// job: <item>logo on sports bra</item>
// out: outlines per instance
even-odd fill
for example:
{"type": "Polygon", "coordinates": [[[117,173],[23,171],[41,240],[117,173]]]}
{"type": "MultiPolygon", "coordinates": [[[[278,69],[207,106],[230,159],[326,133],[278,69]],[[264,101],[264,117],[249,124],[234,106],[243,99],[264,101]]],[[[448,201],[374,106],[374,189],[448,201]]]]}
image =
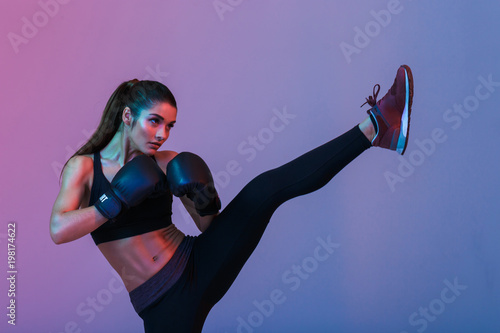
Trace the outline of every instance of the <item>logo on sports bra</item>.
{"type": "Polygon", "coordinates": [[[99,198],[100,202],[103,202],[109,198],[105,195],[107,194],[104,194],[99,198]]]}

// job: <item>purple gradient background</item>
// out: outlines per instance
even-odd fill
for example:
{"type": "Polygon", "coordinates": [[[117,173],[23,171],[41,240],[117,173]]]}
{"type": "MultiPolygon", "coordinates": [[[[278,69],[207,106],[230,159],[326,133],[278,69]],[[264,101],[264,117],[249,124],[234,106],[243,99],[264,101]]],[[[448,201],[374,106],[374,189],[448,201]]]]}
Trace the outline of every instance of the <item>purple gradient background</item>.
{"type": "MultiPolygon", "coordinates": [[[[275,214],[264,237],[232,288],[207,319],[204,332],[238,332],[238,318],[254,320],[251,330],[240,328],[240,332],[442,332],[500,332],[500,226],[498,154],[500,86],[454,129],[443,117],[446,111],[475,93],[479,75],[500,83],[499,51],[500,9],[499,1],[400,1],[399,10],[348,63],[340,48],[342,41],[354,45],[355,27],[363,28],[374,19],[369,11],[387,9],[389,1],[219,1],[232,9],[219,16],[212,0],[200,1],[70,1],[59,6],[33,36],[15,50],[8,38],[9,32],[21,35],[23,25],[44,10],[37,0],[0,3],[2,120],[0,124],[2,159],[0,210],[0,266],[7,277],[7,222],[17,222],[17,326],[7,325],[7,280],[0,283],[1,332],[141,332],[142,324],[129,302],[128,296],[89,236],[66,245],[54,246],[48,232],[50,212],[59,188],[59,168],[96,127],[107,99],[118,84],[131,78],[157,79],[170,86],[179,103],[178,123],[164,148],[179,151],[188,150],[202,155],[215,174],[223,170],[231,159],[239,163],[242,171],[227,183],[217,183],[222,200],[226,205],[245,183],[262,171],[275,167],[338,135],[364,119],[366,107],[359,108],[376,83],[381,83],[381,97],[392,83],[397,67],[405,62],[412,67],[416,86],[410,142],[405,159],[419,162],[411,174],[391,189],[384,175],[387,171],[397,174],[401,160],[396,153],[374,148],[363,154],[322,190],[286,203],[275,214]],[[318,264],[295,291],[282,277],[288,270],[312,256],[319,236],[341,245],[327,260],[318,264]],[[269,126],[275,108],[296,116],[250,160],[237,147],[269,126]],[[287,299],[267,315],[256,315],[254,301],[263,302],[277,288],[287,299]],[[438,306],[445,279],[468,287],[442,310],[438,306]],[[414,141],[429,139],[435,128],[441,128],[447,139],[426,156],[414,141]],[[439,314],[432,320],[411,325],[408,317],[431,304],[439,314]],[[88,298],[98,298],[105,303],[98,311],[87,305],[88,298]]],[[[174,223],[188,234],[196,232],[174,201],[174,223]]]]}

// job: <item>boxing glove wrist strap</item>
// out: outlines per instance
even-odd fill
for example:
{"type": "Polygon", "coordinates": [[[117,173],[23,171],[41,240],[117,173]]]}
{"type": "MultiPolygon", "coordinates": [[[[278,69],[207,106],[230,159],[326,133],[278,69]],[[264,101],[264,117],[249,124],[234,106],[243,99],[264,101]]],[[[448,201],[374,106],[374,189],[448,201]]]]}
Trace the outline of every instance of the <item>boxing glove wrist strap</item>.
{"type": "Polygon", "coordinates": [[[123,208],[122,202],[116,195],[112,189],[110,189],[99,197],[98,201],[95,204],[96,209],[105,217],[111,220],[115,218],[119,215],[123,208]]]}
{"type": "Polygon", "coordinates": [[[215,193],[215,196],[208,197],[199,194],[189,198],[194,201],[196,212],[201,216],[211,215],[216,214],[220,210],[221,206],[221,202],[219,197],[217,193],[215,193]]]}

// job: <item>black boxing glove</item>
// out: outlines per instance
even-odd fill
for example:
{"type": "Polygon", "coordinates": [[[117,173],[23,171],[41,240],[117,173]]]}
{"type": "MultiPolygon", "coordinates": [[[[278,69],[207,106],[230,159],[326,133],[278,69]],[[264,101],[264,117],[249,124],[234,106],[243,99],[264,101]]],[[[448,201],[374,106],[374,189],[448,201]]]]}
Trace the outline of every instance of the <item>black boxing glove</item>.
{"type": "Polygon", "coordinates": [[[144,155],[140,155],[125,164],[117,173],[111,183],[111,188],[101,196],[95,204],[96,209],[105,217],[109,219],[114,219],[125,209],[138,205],[154,192],[164,186],[166,180],[165,175],[156,163],[150,156],[144,155]]]}
{"type": "Polygon", "coordinates": [[[187,152],[181,152],[167,164],[167,180],[173,195],[180,197],[185,195],[194,202],[195,208],[200,216],[212,215],[218,213],[221,207],[221,203],[217,192],[214,186],[214,182],[210,171],[207,165],[198,155],[187,152]]]}

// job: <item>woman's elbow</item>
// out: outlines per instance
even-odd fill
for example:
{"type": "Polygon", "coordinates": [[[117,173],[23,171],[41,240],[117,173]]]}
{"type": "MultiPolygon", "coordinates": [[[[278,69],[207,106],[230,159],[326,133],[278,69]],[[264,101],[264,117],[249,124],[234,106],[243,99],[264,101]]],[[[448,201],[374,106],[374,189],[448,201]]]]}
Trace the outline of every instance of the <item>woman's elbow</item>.
{"type": "Polygon", "coordinates": [[[64,242],[62,238],[62,237],[61,233],[57,232],[54,232],[52,228],[51,227],[50,234],[51,238],[53,242],[57,245],[63,244],[64,242]]]}
{"type": "Polygon", "coordinates": [[[204,231],[208,229],[208,228],[219,213],[216,213],[216,214],[204,216],[199,218],[197,225],[198,229],[203,233],[204,231]]]}
{"type": "Polygon", "coordinates": [[[57,245],[59,245],[67,242],[64,238],[64,234],[62,229],[60,228],[56,218],[52,218],[50,222],[50,236],[53,242],[57,245]]]}

